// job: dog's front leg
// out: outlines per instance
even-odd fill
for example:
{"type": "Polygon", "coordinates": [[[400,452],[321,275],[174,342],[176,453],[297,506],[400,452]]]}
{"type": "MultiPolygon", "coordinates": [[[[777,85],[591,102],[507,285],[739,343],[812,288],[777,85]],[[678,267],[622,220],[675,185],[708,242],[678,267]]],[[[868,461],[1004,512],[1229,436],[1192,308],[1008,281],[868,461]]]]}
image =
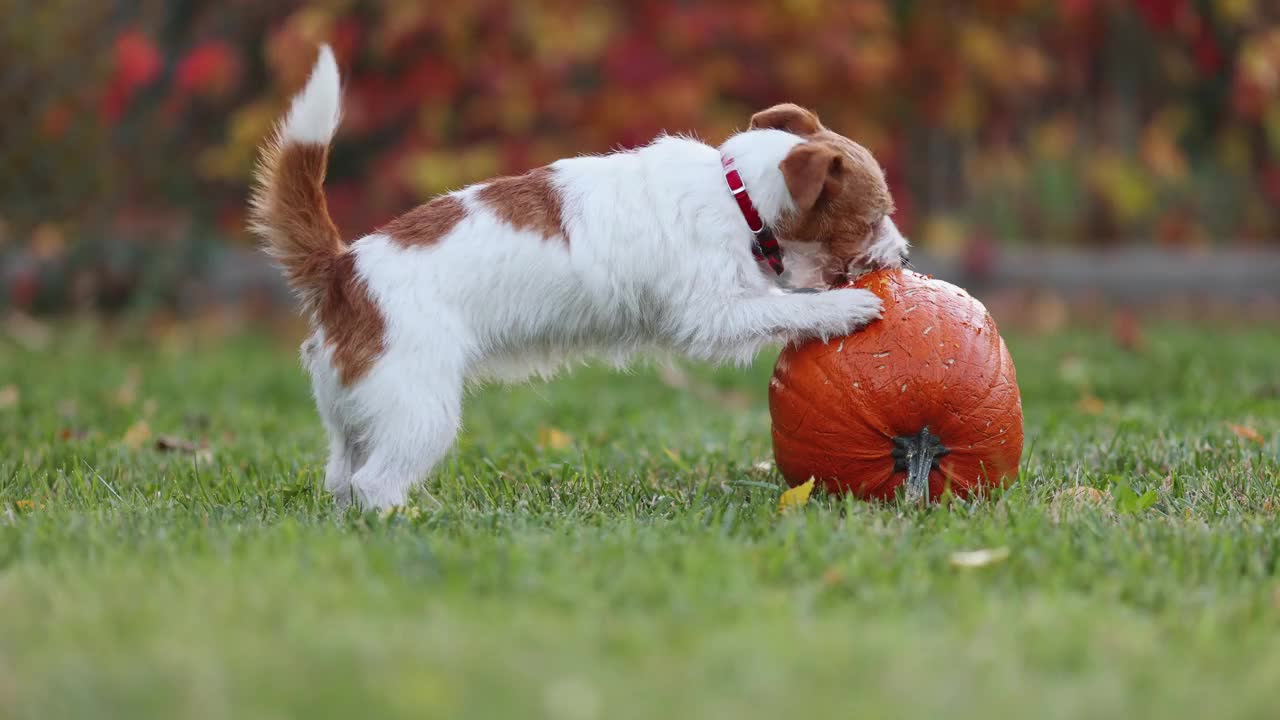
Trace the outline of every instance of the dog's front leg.
{"type": "Polygon", "coordinates": [[[762,344],[773,341],[793,341],[816,337],[825,339],[849,333],[881,316],[882,302],[873,293],[860,289],[844,288],[814,293],[789,293],[729,299],[697,305],[686,312],[677,340],[689,354],[701,357],[739,356],[754,353],[762,344]]]}

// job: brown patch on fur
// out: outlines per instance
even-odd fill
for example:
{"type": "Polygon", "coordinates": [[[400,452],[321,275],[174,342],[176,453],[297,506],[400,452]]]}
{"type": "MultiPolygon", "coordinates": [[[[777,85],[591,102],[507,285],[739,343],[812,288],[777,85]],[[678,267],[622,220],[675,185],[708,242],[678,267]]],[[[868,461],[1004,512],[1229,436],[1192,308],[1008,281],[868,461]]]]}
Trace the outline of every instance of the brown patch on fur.
{"type": "Polygon", "coordinates": [[[385,320],[365,282],[356,272],[354,252],[347,252],[333,259],[329,268],[329,284],[318,310],[318,319],[324,331],[326,342],[333,350],[332,361],[343,385],[349,385],[364,376],[385,349],[385,320]]]}
{"type": "Polygon", "coordinates": [[[320,144],[289,144],[281,146],[278,140],[266,148],[256,175],[257,182],[251,202],[252,228],[264,238],[268,252],[281,266],[289,284],[300,296],[307,311],[315,309],[328,284],[328,270],[331,260],[347,250],[328,213],[323,184],[327,163],[328,147],[320,144]]]}
{"type": "Polygon", "coordinates": [[[775,230],[780,241],[818,241],[827,245],[836,264],[829,270],[836,274],[842,272],[845,264],[860,257],[873,237],[873,231],[883,217],[893,214],[894,206],[881,166],[864,147],[824,127],[814,112],[790,103],[783,103],[757,113],[751,120],[751,127],[779,129],[804,137],[806,142],[795,147],[779,166],[798,211],[779,222],[775,230]]]}
{"type": "Polygon", "coordinates": [[[327,344],[333,349],[333,363],[344,386],[364,376],[385,347],[385,320],[362,279],[355,273],[355,256],[342,240],[329,215],[323,185],[329,147],[318,144],[291,143],[281,146],[278,140],[266,149],[256,177],[258,182],[252,200],[253,227],[265,238],[268,252],[280,263],[287,279],[302,300],[305,310],[313,315],[324,332],[327,344]]]}
{"type": "Polygon", "coordinates": [[[441,196],[419,206],[395,219],[379,230],[404,247],[433,245],[450,232],[466,215],[466,209],[462,201],[454,196],[441,196]]]}
{"type": "Polygon", "coordinates": [[[817,115],[806,109],[791,103],[783,103],[771,107],[752,116],[750,123],[750,129],[776,129],[800,135],[807,135],[819,132],[823,128],[817,115]]]}
{"type": "Polygon", "coordinates": [[[808,141],[795,147],[780,166],[798,211],[781,220],[775,230],[780,240],[816,241],[825,243],[836,261],[842,265],[858,258],[872,239],[874,229],[883,218],[894,213],[894,204],[880,165],[865,148],[836,133],[824,129],[808,136],[808,141]]]}
{"type": "Polygon", "coordinates": [[[546,239],[560,237],[567,245],[568,237],[563,226],[561,194],[553,182],[553,173],[550,168],[541,167],[519,176],[505,177],[491,181],[478,191],[477,198],[492,209],[501,220],[520,230],[536,232],[546,239]]]}

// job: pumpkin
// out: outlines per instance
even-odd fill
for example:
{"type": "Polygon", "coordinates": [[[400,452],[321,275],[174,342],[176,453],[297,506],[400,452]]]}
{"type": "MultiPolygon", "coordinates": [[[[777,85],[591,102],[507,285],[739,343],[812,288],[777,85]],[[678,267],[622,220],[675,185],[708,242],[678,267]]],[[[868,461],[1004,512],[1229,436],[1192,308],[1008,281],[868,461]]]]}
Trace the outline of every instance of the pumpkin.
{"type": "Polygon", "coordinates": [[[992,318],[981,303],[956,286],[909,271],[883,270],[862,275],[853,285],[872,291],[884,301],[884,316],[851,335],[787,346],[778,358],[768,391],[776,466],[793,487],[815,477],[830,492],[850,492],[863,499],[893,499],[902,485],[909,500],[937,499],[947,490],[962,498],[1015,477],[1023,445],[1022,407],[1014,366],[992,318]]]}

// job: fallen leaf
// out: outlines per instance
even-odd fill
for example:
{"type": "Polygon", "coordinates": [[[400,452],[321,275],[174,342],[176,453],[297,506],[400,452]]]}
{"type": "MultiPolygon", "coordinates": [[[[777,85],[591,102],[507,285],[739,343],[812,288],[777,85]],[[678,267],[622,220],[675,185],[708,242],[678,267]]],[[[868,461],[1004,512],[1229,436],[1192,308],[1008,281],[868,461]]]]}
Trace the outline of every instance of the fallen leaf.
{"type": "Polygon", "coordinates": [[[207,443],[199,443],[170,435],[161,435],[156,437],[155,448],[161,451],[171,451],[191,453],[195,453],[207,447],[207,443]]]}
{"type": "Polygon", "coordinates": [[[1086,394],[1077,402],[1077,408],[1083,412],[1090,415],[1099,415],[1105,410],[1105,405],[1103,401],[1095,396],[1086,394]]]}
{"type": "Polygon", "coordinates": [[[78,429],[69,427],[65,427],[58,432],[59,439],[64,441],[85,439],[88,435],[88,432],[82,429],[78,429]]]}
{"type": "Polygon", "coordinates": [[[148,423],[144,420],[139,420],[129,427],[121,441],[128,447],[132,449],[138,449],[151,438],[151,432],[148,423]]]}
{"type": "Polygon", "coordinates": [[[1070,502],[1079,505],[1083,504],[1103,506],[1108,503],[1109,495],[1093,487],[1087,486],[1076,486],[1060,490],[1054,497],[1054,503],[1070,502]]]}
{"type": "Polygon", "coordinates": [[[822,574],[822,581],[825,586],[833,586],[838,584],[844,580],[844,574],[842,570],[836,567],[830,567],[822,574]]]}
{"type": "Polygon", "coordinates": [[[116,404],[122,406],[131,406],[136,400],[141,378],[141,370],[136,366],[132,366],[127,370],[125,379],[119,388],[116,389],[113,394],[113,399],[116,404]]]}
{"type": "Polygon", "coordinates": [[[1112,336],[1119,347],[1130,352],[1141,352],[1145,346],[1145,341],[1140,323],[1135,313],[1131,310],[1126,309],[1116,313],[1112,326],[1112,336]]]}
{"type": "Polygon", "coordinates": [[[1050,505],[1050,516],[1056,522],[1060,521],[1064,515],[1075,513],[1085,510],[1097,512],[1105,516],[1111,517],[1115,515],[1114,499],[1109,492],[1086,486],[1073,486],[1058,491],[1054,495],[1050,505]]]}
{"type": "Polygon", "coordinates": [[[21,499],[14,502],[15,509],[26,511],[35,510],[35,505],[33,501],[29,499],[21,499]]]}
{"type": "Polygon", "coordinates": [[[1264,444],[1265,440],[1261,434],[1255,429],[1248,426],[1230,423],[1227,423],[1228,428],[1239,437],[1245,440],[1260,444],[1264,444]]]}
{"type": "Polygon", "coordinates": [[[568,448],[573,442],[571,437],[562,431],[555,428],[541,428],[538,434],[538,445],[545,448],[560,449],[568,448]]]}
{"type": "Polygon", "coordinates": [[[984,567],[1004,561],[1011,555],[1008,547],[1001,547],[951,553],[950,564],[955,567],[970,568],[984,567]]]}
{"type": "Polygon", "coordinates": [[[403,517],[410,520],[418,519],[422,513],[421,508],[415,505],[403,506],[390,506],[384,509],[379,514],[381,520],[388,520],[394,517],[403,517]]]}
{"type": "Polygon", "coordinates": [[[811,478],[807,482],[787,490],[780,496],[778,508],[781,513],[791,508],[796,508],[805,506],[808,501],[815,484],[815,480],[811,478]]]}
{"type": "Polygon", "coordinates": [[[6,385],[0,389],[0,410],[7,410],[16,407],[20,401],[21,395],[19,388],[14,385],[6,385]]]}

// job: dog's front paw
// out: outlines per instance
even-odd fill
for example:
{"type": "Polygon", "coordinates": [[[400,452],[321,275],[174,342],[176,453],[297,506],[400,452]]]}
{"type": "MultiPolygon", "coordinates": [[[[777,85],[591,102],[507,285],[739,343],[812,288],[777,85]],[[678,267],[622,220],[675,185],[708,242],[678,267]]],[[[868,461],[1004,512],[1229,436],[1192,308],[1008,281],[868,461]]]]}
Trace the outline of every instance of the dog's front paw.
{"type": "Polygon", "coordinates": [[[851,331],[883,316],[884,305],[882,299],[868,290],[844,288],[828,292],[837,297],[837,301],[848,318],[849,324],[846,330],[851,331]]]}
{"type": "Polygon", "coordinates": [[[848,334],[883,315],[883,303],[879,297],[867,290],[843,288],[805,296],[808,313],[803,320],[802,334],[807,337],[819,337],[825,340],[831,337],[848,334]]]}

